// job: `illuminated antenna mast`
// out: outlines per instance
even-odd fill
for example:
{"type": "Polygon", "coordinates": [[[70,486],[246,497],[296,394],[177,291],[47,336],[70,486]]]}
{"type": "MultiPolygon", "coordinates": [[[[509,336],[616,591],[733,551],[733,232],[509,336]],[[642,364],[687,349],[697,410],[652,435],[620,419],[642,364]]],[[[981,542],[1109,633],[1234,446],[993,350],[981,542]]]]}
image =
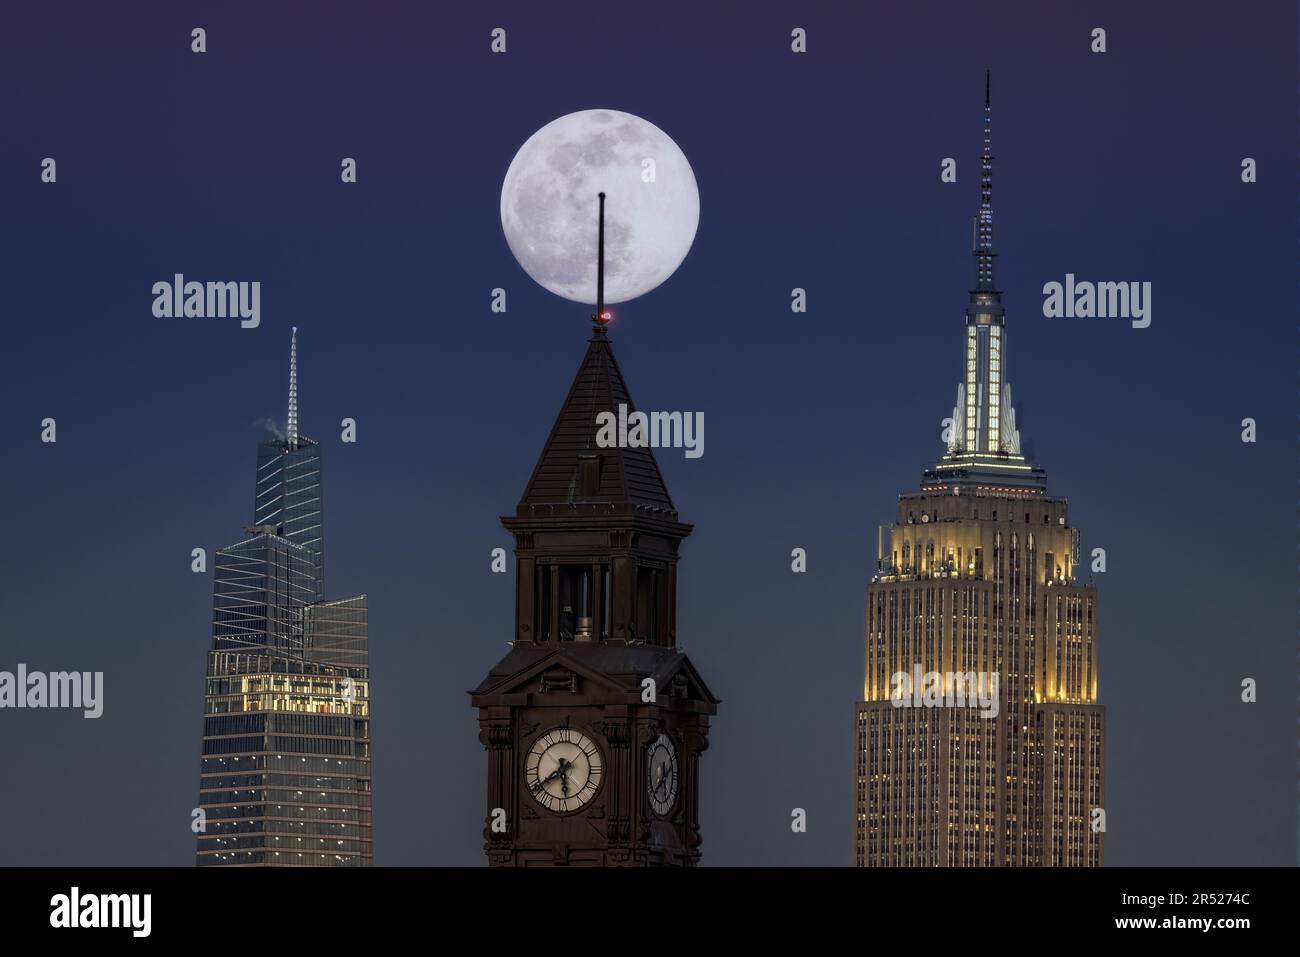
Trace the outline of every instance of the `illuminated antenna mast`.
{"type": "Polygon", "coordinates": [[[979,213],[974,224],[974,253],[977,258],[977,288],[990,290],[994,288],[993,214],[992,207],[992,177],[990,75],[986,69],[986,85],[983,124],[983,147],[981,157],[981,201],[979,213]]]}
{"type": "Polygon", "coordinates": [[[288,412],[286,428],[286,439],[289,446],[293,448],[297,448],[298,438],[298,405],[296,359],[296,327],[292,328],[289,380],[288,412]]]}
{"type": "Polygon", "coordinates": [[[598,236],[597,293],[596,313],[592,317],[597,329],[603,330],[606,324],[612,319],[612,315],[604,309],[604,290],[603,286],[604,262],[604,216],[605,192],[598,193],[599,201],[598,236]]]}

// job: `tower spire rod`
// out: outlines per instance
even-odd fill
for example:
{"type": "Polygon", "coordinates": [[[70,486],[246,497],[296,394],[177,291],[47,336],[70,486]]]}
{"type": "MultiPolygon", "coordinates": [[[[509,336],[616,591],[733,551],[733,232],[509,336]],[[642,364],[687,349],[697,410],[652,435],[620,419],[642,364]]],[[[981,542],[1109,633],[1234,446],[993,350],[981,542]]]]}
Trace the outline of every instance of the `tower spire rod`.
{"type": "Polygon", "coordinates": [[[298,405],[296,355],[296,327],[292,327],[289,379],[288,408],[286,430],[286,440],[290,447],[297,447],[298,439],[298,405]]]}
{"type": "Polygon", "coordinates": [[[991,111],[991,71],[986,69],[986,82],[983,127],[983,140],[981,158],[981,203],[975,226],[975,254],[977,258],[977,284],[979,289],[992,290],[995,284],[994,270],[992,192],[991,111]]]}
{"type": "Polygon", "coordinates": [[[599,206],[598,221],[597,293],[596,313],[591,317],[597,329],[603,330],[611,317],[605,310],[604,301],[604,211],[606,194],[602,191],[598,193],[599,206]]]}

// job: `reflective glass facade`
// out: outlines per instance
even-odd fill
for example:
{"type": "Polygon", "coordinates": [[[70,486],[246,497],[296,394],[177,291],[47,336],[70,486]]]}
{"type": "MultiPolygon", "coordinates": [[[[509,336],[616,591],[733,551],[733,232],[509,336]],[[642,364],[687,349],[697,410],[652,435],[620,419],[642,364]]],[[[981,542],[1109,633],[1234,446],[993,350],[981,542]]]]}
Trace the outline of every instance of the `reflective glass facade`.
{"type": "Polygon", "coordinates": [[[303,608],[316,599],[315,569],[312,554],[305,548],[277,535],[261,533],[217,552],[215,564],[213,624],[214,649],[262,648],[297,654],[303,653],[303,608]]]}
{"type": "Polygon", "coordinates": [[[303,609],[307,657],[316,662],[350,668],[365,669],[368,659],[368,613],[365,595],[318,602],[303,609]]]}
{"type": "Polygon", "coordinates": [[[305,548],[311,555],[315,590],[312,600],[317,600],[324,595],[324,554],[322,476],[319,442],[299,435],[295,441],[272,440],[261,443],[258,448],[256,489],[253,525],[271,526],[276,534],[305,548]]]}

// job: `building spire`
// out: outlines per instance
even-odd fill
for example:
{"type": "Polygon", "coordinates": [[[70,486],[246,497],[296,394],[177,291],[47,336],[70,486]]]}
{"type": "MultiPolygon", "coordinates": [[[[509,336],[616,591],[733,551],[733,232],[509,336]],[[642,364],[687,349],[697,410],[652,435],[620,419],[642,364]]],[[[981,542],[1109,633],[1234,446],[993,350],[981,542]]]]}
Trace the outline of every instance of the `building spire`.
{"type": "Polygon", "coordinates": [[[291,340],[289,380],[288,407],[286,430],[286,441],[290,447],[297,447],[298,441],[298,405],[296,355],[296,327],[293,326],[291,340]]]}
{"type": "Polygon", "coordinates": [[[977,290],[991,290],[995,288],[994,271],[992,191],[991,115],[990,73],[987,69],[983,124],[983,141],[981,157],[981,204],[975,224],[975,247],[973,251],[977,259],[977,290]]]}
{"type": "Polygon", "coordinates": [[[981,490],[1015,490],[1017,494],[1043,494],[1046,487],[1045,471],[1025,460],[1007,378],[1007,349],[1001,293],[995,284],[992,211],[991,80],[986,70],[981,173],[981,202],[974,221],[973,252],[977,260],[977,284],[970,292],[966,311],[963,374],[958,386],[946,453],[940,463],[923,475],[923,490],[968,490],[979,494],[981,490]]]}
{"type": "Polygon", "coordinates": [[[601,334],[605,332],[605,327],[612,317],[604,308],[604,217],[605,195],[603,191],[598,194],[599,203],[598,226],[597,297],[596,311],[592,318],[596,331],[601,334]]]}

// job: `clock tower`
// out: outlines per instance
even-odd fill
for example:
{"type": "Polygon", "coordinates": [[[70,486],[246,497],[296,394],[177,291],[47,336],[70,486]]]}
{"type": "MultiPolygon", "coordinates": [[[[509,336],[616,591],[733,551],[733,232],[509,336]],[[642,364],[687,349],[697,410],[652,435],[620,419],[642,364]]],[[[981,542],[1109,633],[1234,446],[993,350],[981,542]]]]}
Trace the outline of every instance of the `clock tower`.
{"type": "Polygon", "coordinates": [[[717,702],[676,642],[677,551],[692,528],[680,520],[649,447],[601,447],[597,442],[597,415],[634,409],[605,328],[609,318],[599,295],[594,327],[583,360],[515,513],[501,520],[516,542],[517,594],[512,647],[471,694],[488,759],[485,847],[490,865],[689,866],[700,861],[699,764],[717,702]]]}

